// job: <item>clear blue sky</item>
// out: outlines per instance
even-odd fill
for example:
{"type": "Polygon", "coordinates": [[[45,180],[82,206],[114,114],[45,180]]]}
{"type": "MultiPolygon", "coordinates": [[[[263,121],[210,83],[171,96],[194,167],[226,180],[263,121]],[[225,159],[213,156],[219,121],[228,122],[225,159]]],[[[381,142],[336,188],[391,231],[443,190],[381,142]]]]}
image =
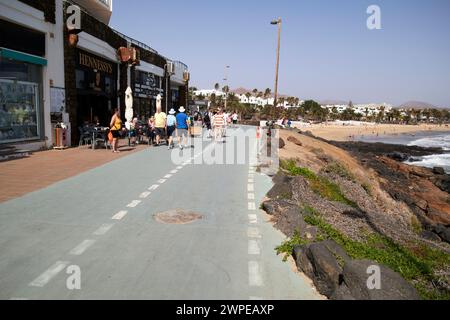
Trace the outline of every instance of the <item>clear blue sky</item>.
{"type": "Polygon", "coordinates": [[[283,20],[279,92],[301,98],[351,100],[355,102],[386,102],[398,104],[411,100],[425,101],[436,105],[450,107],[450,0],[444,0],[258,0],[170,0],[114,0],[111,26],[116,29],[151,46],[164,55],[188,63],[191,73],[191,84],[199,88],[212,88],[214,83],[223,81],[226,65],[230,65],[229,81],[232,88],[240,87],[264,89],[268,87],[273,89],[275,64],[276,28],[268,23],[279,15],[283,20]],[[367,7],[372,4],[380,5],[382,15],[382,30],[369,31],[366,26],[367,7]]]}

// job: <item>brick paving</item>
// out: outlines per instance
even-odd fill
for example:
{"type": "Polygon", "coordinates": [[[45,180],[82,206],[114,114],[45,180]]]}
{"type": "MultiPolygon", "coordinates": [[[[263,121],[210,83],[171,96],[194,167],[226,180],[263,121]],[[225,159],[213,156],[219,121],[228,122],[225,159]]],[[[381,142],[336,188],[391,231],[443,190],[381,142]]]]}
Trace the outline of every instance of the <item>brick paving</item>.
{"type": "Polygon", "coordinates": [[[54,183],[79,174],[109,162],[131,154],[138,151],[148,148],[147,144],[139,145],[135,148],[131,148],[126,145],[127,141],[121,141],[120,153],[115,154],[108,150],[101,148],[93,150],[86,146],[71,148],[64,150],[53,150],[36,152],[25,158],[0,162],[0,202],[7,201],[46,187],[54,183]]]}

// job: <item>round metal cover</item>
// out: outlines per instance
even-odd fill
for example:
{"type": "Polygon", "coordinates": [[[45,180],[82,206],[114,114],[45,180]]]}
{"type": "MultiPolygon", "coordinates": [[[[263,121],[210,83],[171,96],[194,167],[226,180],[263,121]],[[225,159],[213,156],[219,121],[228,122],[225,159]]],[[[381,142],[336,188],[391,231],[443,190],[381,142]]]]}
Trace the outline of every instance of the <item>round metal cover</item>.
{"type": "Polygon", "coordinates": [[[175,210],[171,210],[163,212],[158,213],[154,215],[154,219],[159,222],[161,223],[168,224],[188,224],[193,222],[197,220],[202,220],[203,216],[199,214],[194,212],[181,209],[173,209],[175,210]]]}

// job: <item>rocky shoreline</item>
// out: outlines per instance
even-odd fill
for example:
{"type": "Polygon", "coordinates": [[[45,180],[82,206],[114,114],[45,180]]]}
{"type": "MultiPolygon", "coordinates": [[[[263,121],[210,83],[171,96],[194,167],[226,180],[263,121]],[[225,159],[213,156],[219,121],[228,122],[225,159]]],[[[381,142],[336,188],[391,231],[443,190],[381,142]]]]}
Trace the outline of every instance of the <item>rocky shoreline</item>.
{"type": "Polygon", "coordinates": [[[330,142],[291,130],[282,130],[280,143],[281,171],[273,177],[274,185],[262,207],[270,215],[273,225],[287,236],[288,240],[277,248],[278,252],[293,256],[299,270],[311,278],[320,293],[332,299],[450,299],[450,250],[449,241],[450,213],[449,176],[439,168],[429,169],[410,166],[402,163],[401,159],[444,152],[438,149],[353,142],[330,142]],[[375,266],[381,273],[381,290],[372,290],[367,286],[368,272],[375,266]]]}

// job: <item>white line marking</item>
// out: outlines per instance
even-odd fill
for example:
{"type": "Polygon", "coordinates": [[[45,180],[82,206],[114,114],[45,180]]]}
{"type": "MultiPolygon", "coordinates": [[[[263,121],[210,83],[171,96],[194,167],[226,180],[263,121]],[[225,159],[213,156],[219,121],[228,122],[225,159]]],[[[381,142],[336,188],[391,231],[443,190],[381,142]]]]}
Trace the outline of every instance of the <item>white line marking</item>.
{"type": "Polygon", "coordinates": [[[261,238],[261,236],[258,228],[254,227],[248,227],[247,234],[249,238],[261,238]]]}
{"type": "Polygon", "coordinates": [[[129,208],[134,208],[141,203],[141,200],[134,200],[126,206],[129,208]]]}
{"type": "Polygon", "coordinates": [[[172,175],[171,174],[167,174],[167,175],[163,177],[166,179],[168,179],[172,177],[172,175]]]}
{"type": "Polygon", "coordinates": [[[165,179],[161,179],[157,181],[159,182],[157,183],[162,184],[166,182],[166,180],[165,179]]]}
{"type": "Polygon", "coordinates": [[[95,240],[85,240],[76,247],[70,251],[70,254],[73,255],[79,255],[83,254],[86,250],[96,242],[95,240]]]}
{"type": "Polygon", "coordinates": [[[260,250],[259,244],[258,244],[257,240],[249,240],[248,245],[248,254],[251,255],[260,255],[261,251],[260,250]]]}
{"type": "Polygon", "coordinates": [[[248,176],[249,179],[253,179],[254,178],[254,174],[253,173],[249,173],[248,176]]]}
{"type": "Polygon", "coordinates": [[[252,287],[259,287],[263,286],[263,281],[262,277],[259,263],[255,261],[250,261],[248,262],[249,280],[249,285],[252,287]]]}
{"type": "Polygon", "coordinates": [[[257,215],[255,214],[250,214],[248,215],[249,221],[252,224],[256,224],[258,222],[257,217],[257,215]]]}
{"type": "Polygon", "coordinates": [[[254,211],[255,209],[256,211],[256,206],[254,202],[248,202],[248,210],[254,211]]]}
{"type": "Polygon", "coordinates": [[[249,192],[253,192],[254,190],[254,185],[252,184],[248,184],[248,187],[247,188],[249,192]]]}
{"type": "Polygon", "coordinates": [[[70,262],[64,261],[58,261],[38,277],[29,284],[29,286],[38,287],[43,287],[54,277],[66,267],[69,263],[70,262]]]}
{"type": "Polygon", "coordinates": [[[248,200],[255,200],[255,196],[254,193],[248,193],[248,200]]]}
{"type": "Polygon", "coordinates": [[[149,191],[141,193],[139,197],[142,199],[144,199],[148,197],[151,193],[152,192],[149,191]]]}
{"type": "Polygon", "coordinates": [[[152,191],[156,190],[159,186],[160,185],[153,185],[147,189],[150,191],[152,191]]]}
{"type": "Polygon", "coordinates": [[[178,166],[177,169],[177,170],[181,170],[183,167],[182,166],[178,166]]]}
{"type": "Polygon", "coordinates": [[[251,179],[248,179],[248,183],[254,183],[254,179],[253,178],[249,178],[251,179]]]}
{"type": "Polygon", "coordinates": [[[115,224],[110,224],[106,223],[108,224],[104,224],[97,229],[93,234],[93,235],[100,236],[106,234],[114,225],[115,224]]]}
{"type": "Polygon", "coordinates": [[[121,211],[119,212],[112,217],[113,220],[121,220],[127,213],[127,211],[121,211]]]}
{"type": "Polygon", "coordinates": [[[175,174],[179,171],[175,169],[170,172],[171,174],[175,174]]]}

